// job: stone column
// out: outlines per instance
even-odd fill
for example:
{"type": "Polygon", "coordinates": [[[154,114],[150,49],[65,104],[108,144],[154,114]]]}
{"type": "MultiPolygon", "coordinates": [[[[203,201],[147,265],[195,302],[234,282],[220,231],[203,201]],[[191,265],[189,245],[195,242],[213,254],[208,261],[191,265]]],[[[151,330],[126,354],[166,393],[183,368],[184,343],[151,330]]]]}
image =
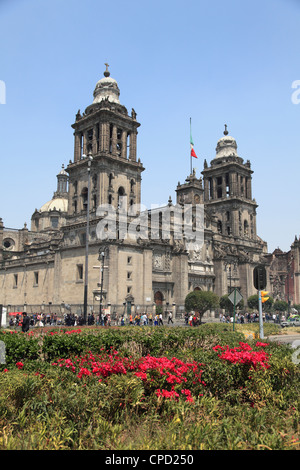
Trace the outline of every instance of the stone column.
{"type": "Polygon", "coordinates": [[[112,149],[111,151],[112,155],[116,155],[117,138],[117,129],[116,125],[113,125],[112,140],[112,149]]]}
{"type": "Polygon", "coordinates": [[[212,177],[212,199],[216,199],[217,197],[216,191],[217,193],[216,186],[217,186],[216,183],[216,177],[212,177]]]}
{"type": "Polygon", "coordinates": [[[251,177],[247,177],[246,180],[246,197],[251,200],[252,198],[252,187],[251,182],[252,184],[251,177]]]}
{"type": "Polygon", "coordinates": [[[101,123],[101,146],[100,150],[103,152],[107,153],[109,150],[109,125],[106,121],[105,123],[101,123]]]}
{"type": "Polygon", "coordinates": [[[224,174],[222,177],[222,196],[223,198],[226,197],[226,178],[224,174]]]}
{"type": "Polygon", "coordinates": [[[76,162],[80,160],[81,154],[81,134],[79,133],[74,133],[74,162],[76,162]]]}
{"type": "Polygon", "coordinates": [[[209,201],[209,182],[207,178],[205,178],[204,183],[204,198],[205,202],[208,201],[209,201]]]}
{"type": "Polygon", "coordinates": [[[127,131],[123,130],[122,135],[122,152],[121,154],[122,158],[126,158],[126,153],[127,147],[126,149],[127,143],[127,131]]]}
{"type": "Polygon", "coordinates": [[[137,134],[134,130],[130,135],[130,146],[129,159],[133,161],[136,161],[136,154],[137,150],[136,146],[137,138],[137,134]]]}
{"type": "Polygon", "coordinates": [[[97,123],[95,123],[93,127],[93,132],[92,149],[92,155],[95,155],[97,152],[97,132],[98,126],[97,128],[97,123]]]}

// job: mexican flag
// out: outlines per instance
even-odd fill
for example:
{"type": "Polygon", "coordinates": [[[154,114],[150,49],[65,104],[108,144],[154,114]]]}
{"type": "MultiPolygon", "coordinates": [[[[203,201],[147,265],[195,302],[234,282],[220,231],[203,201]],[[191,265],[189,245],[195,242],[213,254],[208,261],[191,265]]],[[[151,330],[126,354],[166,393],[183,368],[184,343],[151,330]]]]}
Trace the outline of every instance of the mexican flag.
{"type": "Polygon", "coordinates": [[[191,130],[190,131],[190,141],[191,153],[191,157],[198,158],[194,150],[194,144],[193,142],[191,130]]]}

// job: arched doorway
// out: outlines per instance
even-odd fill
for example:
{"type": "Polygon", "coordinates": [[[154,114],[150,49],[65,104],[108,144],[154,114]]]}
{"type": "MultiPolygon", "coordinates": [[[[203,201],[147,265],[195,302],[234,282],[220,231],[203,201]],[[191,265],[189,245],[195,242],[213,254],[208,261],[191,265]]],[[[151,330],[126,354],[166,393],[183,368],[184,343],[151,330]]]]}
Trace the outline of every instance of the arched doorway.
{"type": "Polygon", "coordinates": [[[156,291],[154,297],[154,301],[157,306],[161,306],[163,302],[163,295],[160,291],[156,291]]]}

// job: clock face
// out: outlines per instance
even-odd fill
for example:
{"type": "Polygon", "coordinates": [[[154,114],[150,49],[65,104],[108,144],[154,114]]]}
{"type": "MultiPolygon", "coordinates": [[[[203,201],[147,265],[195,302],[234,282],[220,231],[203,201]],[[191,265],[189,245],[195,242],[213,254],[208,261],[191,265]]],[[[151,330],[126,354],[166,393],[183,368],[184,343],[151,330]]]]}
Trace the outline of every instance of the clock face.
{"type": "Polygon", "coordinates": [[[200,203],[200,197],[197,193],[194,198],[194,202],[197,204],[198,203],[200,203]]]}

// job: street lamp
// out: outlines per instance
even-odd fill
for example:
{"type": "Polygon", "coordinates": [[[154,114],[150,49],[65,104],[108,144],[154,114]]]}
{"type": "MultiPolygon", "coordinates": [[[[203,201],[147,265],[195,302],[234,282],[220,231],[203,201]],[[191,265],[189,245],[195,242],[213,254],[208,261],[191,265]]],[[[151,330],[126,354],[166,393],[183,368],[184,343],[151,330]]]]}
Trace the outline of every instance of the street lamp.
{"type": "MultiPolygon", "coordinates": [[[[85,261],[85,272],[84,295],[84,315],[83,313],[84,319],[83,321],[85,325],[86,324],[87,314],[87,310],[88,288],[88,260],[89,238],[89,227],[90,205],[90,172],[92,157],[91,153],[89,153],[88,156],[88,169],[87,167],[88,175],[88,182],[87,205],[87,215],[86,234],[86,238],[85,261]]],[[[84,159],[87,156],[83,155],[84,159]]]]}
{"type": "Polygon", "coordinates": [[[103,289],[103,285],[104,267],[104,263],[105,253],[106,252],[103,251],[99,252],[99,261],[101,258],[102,262],[100,270],[101,270],[101,276],[100,295],[100,299],[99,314],[101,317],[102,309],[103,289]]]}
{"type": "MultiPolygon", "coordinates": [[[[229,277],[229,285],[230,283],[229,291],[230,289],[229,295],[231,292],[232,286],[232,282],[231,282],[233,278],[232,274],[232,270],[236,270],[238,262],[235,260],[227,259],[229,260],[225,260],[224,265],[225,269],[224,270],[227,274],[227,267],[228,265],[229,277]]],[[[227,285],[227,292],[228,290],[228,283],[227,285]]],[[[227,278],[228,280],[228,275],[227,278]]]]}
{"type": "Polygon", "coordinates": [[[100,269],[100,281],[98,285],[100,286],[100,296],[99,315],[99,320],[101,317],[102,310],[103,290],[103,283],[104,273],[104,269],[108,267],[109,266],[104,266],[105,255],[107,254],[108,247],[102,246],[99,248],[99,253],[98,260],[102,262],[101,263],[100,266],[93,266],[93,268],[100,269]]]}

